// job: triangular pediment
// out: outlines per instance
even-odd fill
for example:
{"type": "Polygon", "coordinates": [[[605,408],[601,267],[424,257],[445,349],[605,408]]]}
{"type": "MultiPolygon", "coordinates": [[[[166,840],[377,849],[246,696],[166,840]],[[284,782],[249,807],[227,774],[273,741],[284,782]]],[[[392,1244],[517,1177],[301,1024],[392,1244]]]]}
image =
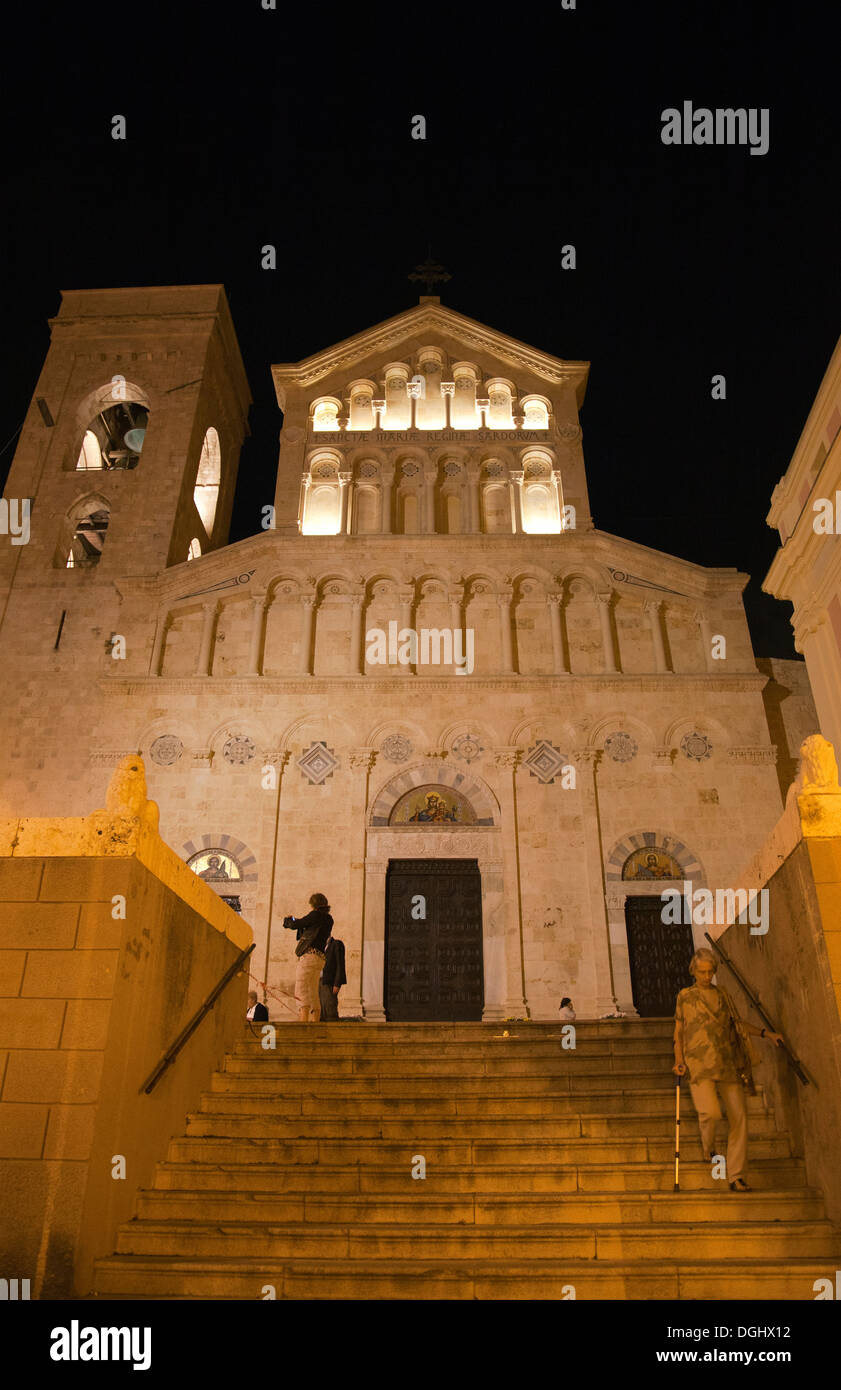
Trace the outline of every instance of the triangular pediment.
{"type": "Polygon", "coordinates": [[[519,368],[553,384],[572,383],[580,407],[583,400],[589,367],[589,362],[563,360],[543,352],[440,304],[435,297],[426,297],[416,306],[296,363],[277,364],[271,368],[280,398],[285,385],[309,387],[323,380],[339,369],[346,371],[356,364],[376,356],[399,357],[401,344],[417,341],[419,337],[433,338],[438,334],[463,345],[465,358],[484,352],[515,369],[519,368]]]}

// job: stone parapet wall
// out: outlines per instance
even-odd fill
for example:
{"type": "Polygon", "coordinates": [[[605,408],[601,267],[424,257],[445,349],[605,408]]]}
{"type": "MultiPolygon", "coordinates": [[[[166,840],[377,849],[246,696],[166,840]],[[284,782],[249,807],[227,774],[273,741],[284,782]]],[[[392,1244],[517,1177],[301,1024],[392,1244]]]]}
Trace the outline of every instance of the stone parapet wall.
{"type": "MultiPolygon", "coordinates": [[[[94,1258],[112,1252],[116,1226],[131,1217],[135,1192],[152,1180],[154,1169],[238,1032],[246,1007],[247,973],[235,978],[149,1096],[141,1088],[166,1050],[252,937],[249,927],[157,837],[155,804],[123,795],[121,807],[109,791],[110,809],[73,822],[28,820],[0,824],[0,1186],[4,1195],[0,1225],[3,1276],[31,1279],[32,1297],[60,1298],[89,1292],[94,1258]],[[111,1176],[122,1154],[125,1178],[111,1176]]],[[[112,784],[138,785],[122,765],[112,784]]]]}

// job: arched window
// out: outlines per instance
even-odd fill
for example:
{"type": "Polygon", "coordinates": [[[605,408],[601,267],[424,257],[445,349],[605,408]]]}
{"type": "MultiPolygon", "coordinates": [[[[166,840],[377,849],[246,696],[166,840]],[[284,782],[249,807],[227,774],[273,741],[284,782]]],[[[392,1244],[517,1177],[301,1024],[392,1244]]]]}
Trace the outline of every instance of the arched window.
{"type": "Polygon", "coordinates": [[[194,493],[194,502],[208,538],[212,535],[217,505],[221,474],[221,452],[218,434],[214,428],[210,426],[205,435],[200,457],[194,493]]]}
{"type": "Polygon", "coordinates": [[[355,530],[357,534],[372,534],[380,531],[380,498],[378,490],[374,486],[357,485],[354,498],[355,516],[355,530]]]}
{"type": "Polygon", "coordinates": [[[149,415],[147,407],[133,401],[121,400],[98,411],[85,430],[75,467],[77,471],[98,471],[134,469],[139,462],[144,443],[149,415]]]}
{"type": "Polygon", "coordinates": [[[526,398],[522,401],[524,414],[523,429],[547,429],[549,424],[548,408],[544,401],[538,398],[526,398]]]}
{"type": "Polygon", "coordinates": [[[350,388],[350,414],[349,429],[354,430],[372,430],[374,426],[373,400],[376,389],[374,383],[367,381],[361,381],[352,384],[350,388]]]}
{"type": "Polygon", "coordinates": [[[507,483],[495,483],[486,485],[483,492],[484,531],[489,534],[512,533],[512,522],[509,489],[507,483]]]}
{"type": "Polygon", "coordinates": [[[531,484],[523,489],[523,523],[525,532],[531,534],[540,534],[555,533],[561,529],[552,487],[542,482],[531,484]]]}
{"type": "Polygon", "coordinates": [[[313,535],[329,535],[338,533],[340,524],[339,507],[340,492],[338,485],[325,483],[311,486],[308,491],[302,533],[313,535]]]}
{"type": "Polygon", "coordinates": [[[200,542],[198,538],[194,537],[190,543],[187,557],[187,561],[190,561],[201,556],[202,552],[200,542]]]}
{"type": "Polygon", "coordinates": [[[513,428],[512,402],[512,384],[504,379],[497,378],[489,381],[486,388],[489,401],[488,418],[488,423],[491,428],[513,428]]]}
{"type": "Polygon", "coordinates": [[[325,401],[316,405],[313,414],[313,429],[318,432],[325,431],[337,432],[339,428],[338,421],[339,407],[337,403],[332,401],[325,401]]]}
{"type": "Polygon", "coordinates": [[[99,562],[110,518],[110,508],[102,499],[90,499],[77,505],[70,522],[73,528],[65,563],[65,568],[91,568],[99,562]]]}

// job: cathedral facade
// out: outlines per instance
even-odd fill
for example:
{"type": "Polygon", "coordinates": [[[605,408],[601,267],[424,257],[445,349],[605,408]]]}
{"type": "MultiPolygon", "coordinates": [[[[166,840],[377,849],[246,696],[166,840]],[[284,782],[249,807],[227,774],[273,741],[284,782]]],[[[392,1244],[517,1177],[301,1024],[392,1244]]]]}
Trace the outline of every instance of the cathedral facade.
{"type": "Polygon", "coordinates": [[[6,489],[9,532],[2,544],[2,649],[8,713],[0,733],[4,815],[78,816],[101,804],[115,763],[140,750],[165,840],[253,926],[252,972],[276,1019],[293,1018],[294,938],[282,918],[305,913],[311,892],[326,893],[348,960],[340,1012],[373,1020],[555,1019],[561,997],[571,997],[580,1016],[670,1014],[693,947],[704,943],[705,921],[663,922],[661,894],[671,887],[738,889],[739,874],[779,818],[785,787],[778,765],[816,725],[801,664],[757,668],[742,602],[745,574],[700,566],[599,531],[590,513],[580,420],[589,364],[552,357],[447,308],[431,295],[404,313],[299,362],[272,368],[283,419],[276,483],[267,489],[258,534],[229,545],[230,512],[251,397],[221,286],[65,292],[6,489]],[[768,685],[790,690],[793,718],[769,722],[768,685]],[[29,536],[12,536],[11,518],[27,515],[29,536]]]}

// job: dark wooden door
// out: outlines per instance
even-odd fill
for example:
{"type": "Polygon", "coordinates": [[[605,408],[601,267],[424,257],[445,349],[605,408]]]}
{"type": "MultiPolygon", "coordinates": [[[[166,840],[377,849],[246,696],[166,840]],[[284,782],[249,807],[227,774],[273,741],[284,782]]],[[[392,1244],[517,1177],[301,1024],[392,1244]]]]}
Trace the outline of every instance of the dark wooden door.
{"type": "Polygon", "coordinates": [[[388,1021],[481,1021],[483,1005],[483,964],[480,872],[476,860],[392,860],[389,864],[386,889],[385,1008],[388,1021]]]}
{"type": "Polygon", "coordinates": [[[665,904],[659,896],[626,897],[625,911],[634,1006],[641,1017],[673,1016],[678,991],[694,982],[688,972],[688,965],[694,950],[691,925],[663,923],[661,916],[665,904]]]}

